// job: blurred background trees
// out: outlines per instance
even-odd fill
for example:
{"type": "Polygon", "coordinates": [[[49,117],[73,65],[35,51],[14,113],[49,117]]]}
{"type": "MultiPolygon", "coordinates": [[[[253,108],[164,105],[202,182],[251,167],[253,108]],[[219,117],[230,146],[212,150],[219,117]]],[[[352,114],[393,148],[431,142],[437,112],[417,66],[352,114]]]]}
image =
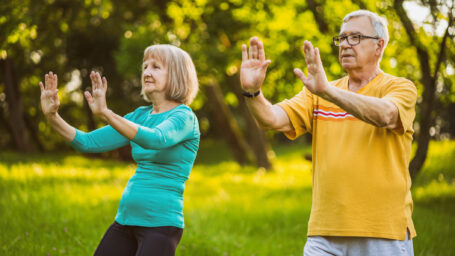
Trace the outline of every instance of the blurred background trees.
{"type": "MultiPolygon", "coordinates": [[[[332,37],[338,33],[344,14],[362,8],[376,12],[388,19],[391,39],[380,66],[387,73],[408,78],[416,84],[419,92],[416,121],[414,125],[417,150],[410,169],[414,177],[421,168],[426,158],[429,140],[453,139],[455,132],[455,93],[454,0],[422,0],[416,1],[388,0],[379,2],[360,0],[268,0],[249,1],[231,0],[196,1],[184,0],[167,1],[149,0],[87,0],[83,1],[53,0],[42,1],[17,0],[1,3],[0,11],[0,148],[20,151],[25,153],[69,149],[46,124],[39,107],[39,82],[48,70],[59,74],[60,115],[77,128],[87,131],[105,125],[91,114],[82,93],[90,87],[88,74],[93,69],[100,71],[109,79],[108,104],[116,113],[125,114],[146,103],[139,97],[141,66],[144,49],[153,43],[173,43],[190,53],[197,68],[201,92],[191,106],[198,116],[203,139],[212,138],[224,139],[236,161],[242,164],[255,164],[266,169],[272,169],[271,159],[274,155],[270,143],[283,141],[281,135],[259,129],[247,108],[241,95],[238,75],[241,61],[241,44],[247,44],[250,36],[258,36],[264,41],[267,57],[272,60],[263,89],[264,95],[274,103],[291,97],[301,90],[303,86],[291,71],[295,67],[305,68],[301,47],[306,39],[319,47],[329,81],[345,75],[338,62],[337,49],[332,44],[332,37]]],[[[119,150],[108,155],[127,160],[129,150],[119,150]]]]}

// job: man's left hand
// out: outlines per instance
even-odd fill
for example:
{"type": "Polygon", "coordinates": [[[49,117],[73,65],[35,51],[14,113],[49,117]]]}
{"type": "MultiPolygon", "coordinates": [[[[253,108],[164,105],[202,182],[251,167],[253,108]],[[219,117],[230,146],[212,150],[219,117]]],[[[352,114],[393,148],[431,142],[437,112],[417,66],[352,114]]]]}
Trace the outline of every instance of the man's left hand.
{"type": "Polygon", "coordinates": [[[307,66],[308,70],[308,74],[307,78],[300,69],[296,68],[295,67],[294,72],[304,84],[310,92],[321,97],[325,95],[330,86],[325,73],[320,56],[318,48],[313,48],[311,42],[305,41],[303,46],[305,55],[305,59],[307,66]]]}

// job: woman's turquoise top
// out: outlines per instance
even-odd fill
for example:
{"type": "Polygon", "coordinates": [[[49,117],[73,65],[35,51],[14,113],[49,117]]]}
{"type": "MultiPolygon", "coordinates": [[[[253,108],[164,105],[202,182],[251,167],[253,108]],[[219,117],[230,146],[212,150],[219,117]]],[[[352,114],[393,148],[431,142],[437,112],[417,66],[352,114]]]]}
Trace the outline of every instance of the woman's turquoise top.
{"type": "Polygon", "coordinates": [[[124,117],[140,126],[134,139],[130,140],[119,133],[109,125],[88,133],[76,129],[76,135],[70,145],[79,151],[92,153],[109,151],[130,144],[132,149],[132,157],[137,163],[137,169],[128,182],[123,192],[115,219],[119,224],[148,227],[169,226],[184,228],[183,209],[183,195],[185,183],[189,176],[199,147],[200,134],[197,117],[188,106],[182,104],[166,112],[156,114],[152,114],[153,106],[138,107],[135,111],[124,116],[124,117]]]}

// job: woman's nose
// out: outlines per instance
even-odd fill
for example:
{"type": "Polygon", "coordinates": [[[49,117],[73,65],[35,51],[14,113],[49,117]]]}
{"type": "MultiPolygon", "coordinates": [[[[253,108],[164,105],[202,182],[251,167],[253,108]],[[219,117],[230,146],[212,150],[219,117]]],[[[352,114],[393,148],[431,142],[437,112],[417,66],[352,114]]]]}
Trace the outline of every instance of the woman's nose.
{"type": "Polygon", "coordinates": [[[148,67],[144,69],[144,75],[150,75],[151,73],[151,68],[148,67]]]}

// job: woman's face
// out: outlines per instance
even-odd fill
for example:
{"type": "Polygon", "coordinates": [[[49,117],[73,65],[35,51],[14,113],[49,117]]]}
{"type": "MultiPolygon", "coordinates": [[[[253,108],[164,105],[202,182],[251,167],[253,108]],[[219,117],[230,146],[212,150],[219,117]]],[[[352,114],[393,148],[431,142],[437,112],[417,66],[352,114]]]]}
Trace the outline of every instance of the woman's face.
{"type": "Polygon", "coordinates": [[[159,93],[165,93],[165,89],[167,84],[168,72],[167,67],[157,59],[150,57],[143,62],[143,73],[142,80],[144,88],[144,94],[159,93]]]}

